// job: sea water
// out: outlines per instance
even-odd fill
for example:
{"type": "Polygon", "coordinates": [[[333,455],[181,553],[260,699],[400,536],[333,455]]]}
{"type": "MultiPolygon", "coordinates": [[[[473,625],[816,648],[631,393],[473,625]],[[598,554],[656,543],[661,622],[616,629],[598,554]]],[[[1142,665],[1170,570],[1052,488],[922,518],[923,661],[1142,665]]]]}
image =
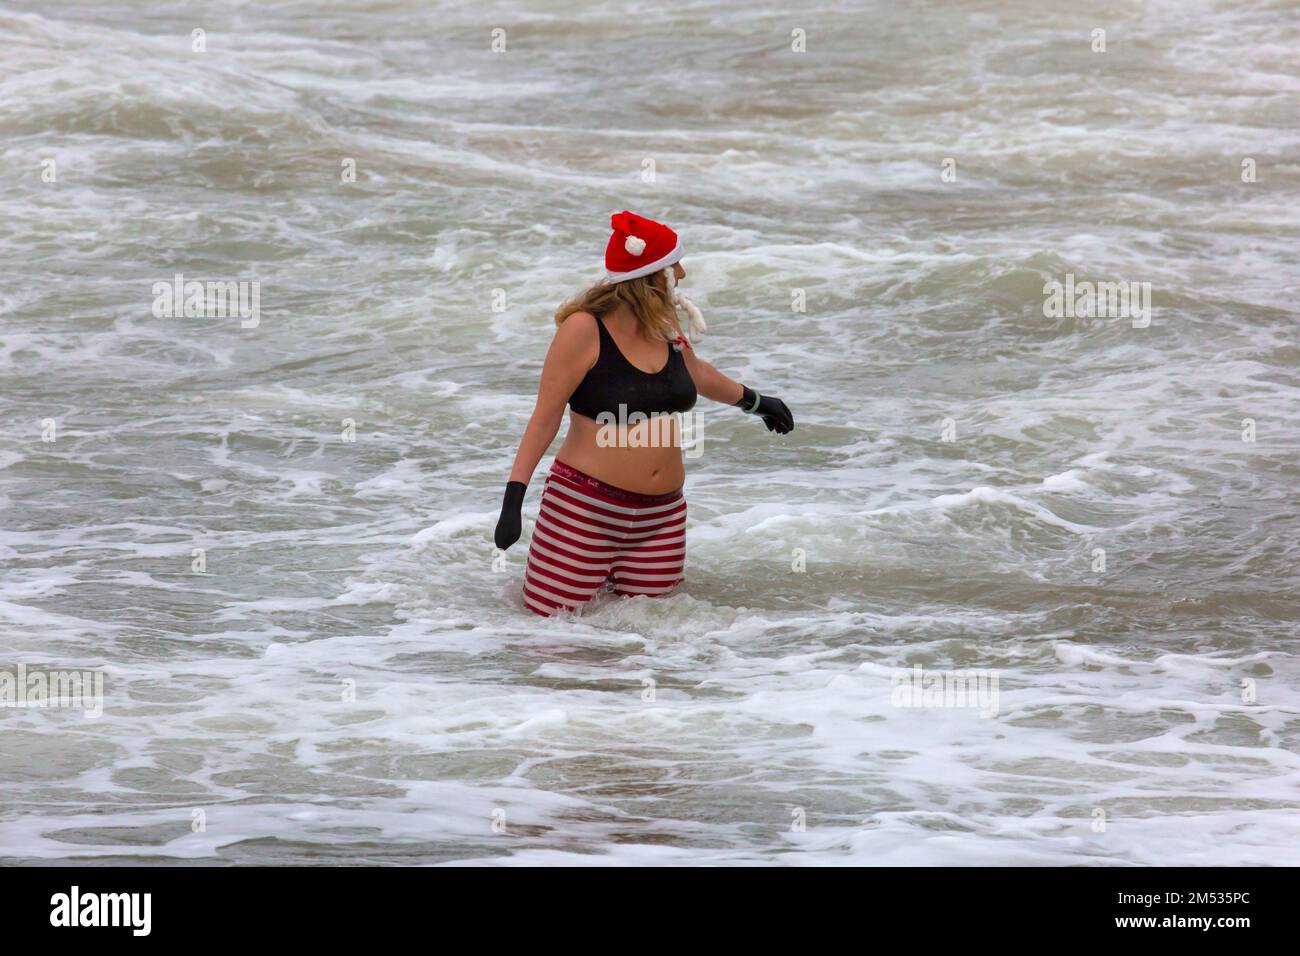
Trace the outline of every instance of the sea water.
{"type": "Polygon", "coordinates": [[[1300,27],[1289,2],[995,2],[419,3],[400,0],[203,4],[16,0],[0,11],[0,669],[102,673],[102,713],[19,695],[0,711],[0,856],[9,862],[779,864],[1300,864],[1299,518],[1300,27]],[[788,402],[797,430],[780,438],[732,408],[702,404],[703,453],[688,462],[688,572],[681,591],[663,600],[602,598],[577,620],[534,617],[519,596],[542,470],[529,489],[523,541],[499,557],[490,536],[561,300],[599,279],[609,213],[626,208],[672,224],[684,237],[687,290],[710,323],[698,353],[731,376],[788,402]],[[1149,289],[1148,317],[1050,301],[1066,281],[1149,289]],[[224,284],[229,308],[186,310],[186,282],[224,284]]]}

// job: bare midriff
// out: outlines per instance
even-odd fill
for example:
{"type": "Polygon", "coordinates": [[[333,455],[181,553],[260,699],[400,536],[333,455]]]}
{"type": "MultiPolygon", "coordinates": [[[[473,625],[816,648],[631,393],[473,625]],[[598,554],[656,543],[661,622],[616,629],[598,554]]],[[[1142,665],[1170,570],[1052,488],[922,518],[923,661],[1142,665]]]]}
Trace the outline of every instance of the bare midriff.
{"type": "Polygon", "coordinates": [[[569,430],[556,456],[557,460],[602,482],[627,491],[645,494],[668,493],[681,488],[684,483],[684,466],[677,423],[673,416],[658,416],[637,424],[617,427],[612,425],[603,429],[595,420],[569,410],[569,430]]]}

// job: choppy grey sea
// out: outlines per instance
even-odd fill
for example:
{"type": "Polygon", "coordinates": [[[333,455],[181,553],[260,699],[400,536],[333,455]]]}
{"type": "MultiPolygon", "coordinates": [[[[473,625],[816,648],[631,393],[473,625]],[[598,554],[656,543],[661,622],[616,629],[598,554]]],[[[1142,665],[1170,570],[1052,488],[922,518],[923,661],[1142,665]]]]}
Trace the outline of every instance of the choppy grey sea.
{"type": "Polygon", "coordinates": [[[0,673],[82,670],[103,676],[102,715],[67,707],[0,707],[0,858],[9,863],[1300,864],[1300,435],[1300,125],[1300,22],[1290,1],[988,2],[419,3],[403,0],[184,3],[9,0],[0,11],[0,673]],[[672,224],[687,245],[688,289],[710,322],[699,352],[733,377],[787,400],[799,426],[782,440],[731,408],[705,408],[703,453],[688,463],[688,581],[667,600],[603,598],[579,620],[540,620],[518,593],[541,473],[529,493],[524,541],[495,564],[490,533],[561,300],[599,278],[610,212],[626,208],[672,224]],[[156,286],[180,276],[256,287],[256,315],[158,314],[156,286]],[[1048,286],[1069,281],[1150,290],[1144,315],[1052,311],[1048,286]]]}

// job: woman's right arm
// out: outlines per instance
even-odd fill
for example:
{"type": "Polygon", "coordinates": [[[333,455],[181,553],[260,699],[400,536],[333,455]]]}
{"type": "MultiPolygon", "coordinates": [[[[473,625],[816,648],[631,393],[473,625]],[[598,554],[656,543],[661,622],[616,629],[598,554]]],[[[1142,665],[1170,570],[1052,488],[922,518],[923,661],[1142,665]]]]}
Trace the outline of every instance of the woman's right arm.
{"type": "Polygon", "coordinates": [[[541,458],[557,434],[569,399],[598,357],[599,343],[593,317],[586,313],[574,313],[558,327],[544,363],[535,407],[520,443],[510,475],[510,480],[528,483],[541,458]]]}
{"type": "Polygon", "coordinates": [[[527,485],[541,458],[557,434],[567,402],[599,355],[599,339],[593,316],[579,312],[568,317],[557,330],[544,363],[535,407],[519,445],[511,472],[494,538],[498,548],[505,550],[518,540],[522,527],[521,508],[527,485]]]}

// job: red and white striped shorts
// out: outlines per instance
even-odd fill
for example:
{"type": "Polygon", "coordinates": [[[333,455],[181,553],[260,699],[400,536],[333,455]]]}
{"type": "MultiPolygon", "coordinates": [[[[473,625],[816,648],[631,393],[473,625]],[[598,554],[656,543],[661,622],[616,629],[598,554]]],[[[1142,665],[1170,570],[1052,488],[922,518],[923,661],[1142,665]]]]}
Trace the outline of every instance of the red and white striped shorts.
{"type": "Polygon", "coordinates": [[[616,489],[556,460],[547,477],[530,546],[524,585],[524,602],[533,611],[546,617],[560,610],[573,610],[591,600],[608,579],[617,595],[665,595],[684,579],[686,501],[681,490],[655,496],[616,489]]]}

